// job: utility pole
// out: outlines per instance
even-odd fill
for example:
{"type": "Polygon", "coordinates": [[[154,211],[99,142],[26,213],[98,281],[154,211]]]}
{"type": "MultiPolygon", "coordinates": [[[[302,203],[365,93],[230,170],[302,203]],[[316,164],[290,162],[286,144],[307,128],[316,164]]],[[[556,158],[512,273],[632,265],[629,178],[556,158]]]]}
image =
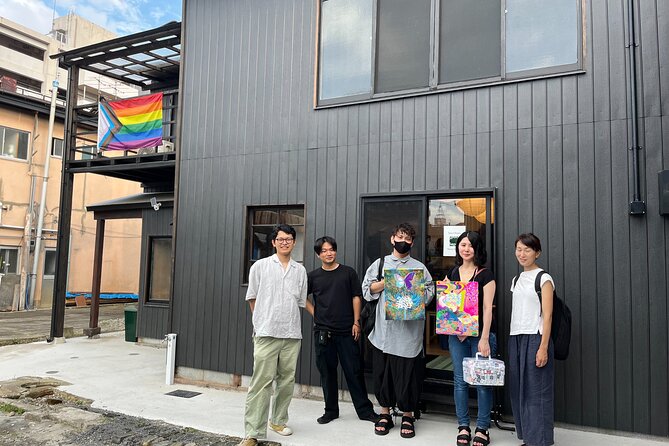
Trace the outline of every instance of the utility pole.
{"type": "Polygon", "coordinates": [[[40,205],[35,243],[33,265],[31,273],[30,292],[28,299],[25,306],[26,310],[33,308],[35,300],[36,280],[40,256],[43,226],[47,195],[47,187],[48,183],[50,162],[53,140],[53,131],[55,119],[57,93],[58,91],[58,81],[57,79],[52,82],[52,91],[46,149],[46,157],[44,169],[41,198],[40,205]]]}

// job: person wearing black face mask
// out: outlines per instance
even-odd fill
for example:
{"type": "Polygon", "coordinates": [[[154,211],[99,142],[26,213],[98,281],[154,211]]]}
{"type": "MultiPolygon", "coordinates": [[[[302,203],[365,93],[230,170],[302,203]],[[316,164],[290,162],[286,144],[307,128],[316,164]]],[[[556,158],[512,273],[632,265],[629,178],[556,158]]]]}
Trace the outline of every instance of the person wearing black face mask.
{"type": "MultiPolygon", "coordinates": [[[[424,366],[422,355],[423,344],[424,320],[385,320],[385,303],[384,280],[379,278],[379,258],[367,270],[362,286],[363,296],[366,301],[380,300],[376,310],[376,316],[374,328],[368,337],[372,347],[373,376],[374,392],[381,409],[380,419],[375,423],[375,435],[386,435],[394,425],[389,409],[396,406],[403,414],[399,434],[406,439],[415,436],[414,420],[414,411],[418,409],[418,404],[422,385],[424,366]]],[[[432,300],[435,289],[431,286],[432,278],[425,265],[410,256],[410,251],[416,235],[414,228],[407,223],[402,223],[394,229],[390,239],[393,249],[392,254],[384,257],[383,269],[392,269],[422,268],[426,284],[424,300],[426,304],[432,300]]]]}

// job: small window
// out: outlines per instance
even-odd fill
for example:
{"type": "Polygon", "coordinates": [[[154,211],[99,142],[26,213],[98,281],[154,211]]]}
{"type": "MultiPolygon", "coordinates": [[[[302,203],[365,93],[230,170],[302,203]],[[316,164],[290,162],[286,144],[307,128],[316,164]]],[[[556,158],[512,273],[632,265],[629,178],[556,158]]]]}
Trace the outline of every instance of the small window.
{"type": "Polygon", "coordinates": [[[0,126],[0,155],[2,156],[20,159],[27,160],[28,146],[29,137],[30,133],[28,132],[0,126]]]}
{"type": "Polygon", "coordinates": [[[387,92],[424,87],[428,87],[430,72],[430,28],[431,0],[378,0],[378,24],[376,92],[387,92]]]}
{"type": "Polygon", "coordinates": [[[321,3],[321,13],[322,21],[320,43],[321,56],[320,61],[320,99],[353,96],[371,92],[372,52],[372,0],[329,0],[321,3]]]}
{"type": "Polygon", "coordinates": [[[578,28],[580,24],[579,8],[580,0],[506,0],[506,71],[510,73],[548,68],[552,67],[577,66],[579,61],[578,52],[578,28]]]}
{"type": "Polygon", "coordinates": [[[18,260],[19,248],[0,248],[0,274],[18,274],[18,260]]]}
{"type": "Polygon", "coordinates": [[[89,160],[95,158],[95,154],[98,148],[94,147],[87,147],[85,148],[79,149],[81,154],[81,160],[89,160]]]}
{"type": "Polygon", "coordinates": [[[281,223],[291,225],[296,231],[296,242],[291,256],[293,260],[302,263],[304,259],[304,243],[305,221],[303,206],[282,206],[280,207],[254,207],[248,209],[246,234],[247,234],[245,262],[244,269],[244,283],[248,283],[248,275],[251,265],[260,259],[272,255],[274,251],[270,238],[274,226],[281,223]]]}
{"type": "Polygon", "coordinates": [[[169,302],[171,294],[171,267],[172,241],[172,237],[150,237],[149,263],[147,296],[147,300],[151,302],[169,302]]]}
{"type": "Polygon", "coordinates": [[[61,157],[62,159],[63,153],[63,148],[64,140],[59,138],[53,138],[52,140],[52,144],[51,155],[57,157],[61,157]]]}
{"type": "Polygon", "coordinates": [[[501,8],[499,0],[440,0],[439,82],[442,84],[488,78],[500,76],[501,28],[500,12],[501,8]]]}
{"type": "Polygon", "coordinates": [[[45,251],[44,270],[43,275],[49,277],[55,277],[56,261],[56,250],[50,249],[45,251]]]}
{"type": "Polygon", "coordinates": [[[53,34],[54,39],[64,45],[67,44],[67,35],[65,30],[55,30],[54,29],[53,34]]]}

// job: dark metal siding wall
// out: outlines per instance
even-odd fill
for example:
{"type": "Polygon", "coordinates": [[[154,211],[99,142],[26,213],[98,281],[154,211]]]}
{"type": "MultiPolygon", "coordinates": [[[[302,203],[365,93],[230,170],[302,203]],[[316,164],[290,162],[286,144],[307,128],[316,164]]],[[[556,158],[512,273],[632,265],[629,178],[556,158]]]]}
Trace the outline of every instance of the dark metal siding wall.
{"type": "Polygon", "coordinates": [[[172,236],[172,230],[171,224],[173,207],[165,207],[156,212],[152,209],[142,211],[142,242],[140,271],[139,300],[138,316],[139,320],[137,325],[138,333],[138,337],[142,338],[163,339],[165,335],[169,332],[169,307],[165,304],[147,304],[146,299],[146,282],[148,271],[149,237],[154,236],[172,236]]]}
{"type": "MultiPolygon", "coordinates": [[[[669,168],[669,2],[645,0],[639,2],[641,166],[648,216],[631,218],[626,211],[631,193],[627,119],[625,1],[587,0],[584,74],[315,111],[312,107],[316,34],[315,0],[185,1],[185,62],[183,123],[173,329],[179,334],[178,365],[250,375],[252,368],[251,324],[241,281],[245,205],[304,203],[306,210],[306,268],[315,267],[308,242],[327,232],[339,240],[341,261],[355,265],[359,195],[364,193],[498,187],[496,257],[500,327],[509,327],[509,283],[518,270],[512,247],[518,232],[533,231],[543,239],[543,265],[555,276],[558,292],[565,297],[574,312],[572,352],[568,361],[557,364],[557,418],[563,422],[669,436],[668,337],[669,223],[658,215],[657,171],[669,168]]],[[[305,317],[303,346],[297,381],[317,385],[320,380],[313,364],[309,317],[305,317]]]]}

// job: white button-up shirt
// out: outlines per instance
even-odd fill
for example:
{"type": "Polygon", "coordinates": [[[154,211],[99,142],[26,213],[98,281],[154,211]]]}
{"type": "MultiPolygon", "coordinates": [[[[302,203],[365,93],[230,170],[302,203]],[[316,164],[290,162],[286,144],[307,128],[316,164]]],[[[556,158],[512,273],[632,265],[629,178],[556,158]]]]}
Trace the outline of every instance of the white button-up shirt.
{"type": "Polygon", "coordinates": [[[277,255],[273,255],[259,260],[253,264],[250,270],[246,301],[255,299],[255,305],[252,318],[254,329],[254,336],[288,339],[302,339],[300,312],[299,308],[305,306],[307,293],[307,276],[306,269],[300,264],[291,259],[287,267],[283,268],[277,255]]]}

